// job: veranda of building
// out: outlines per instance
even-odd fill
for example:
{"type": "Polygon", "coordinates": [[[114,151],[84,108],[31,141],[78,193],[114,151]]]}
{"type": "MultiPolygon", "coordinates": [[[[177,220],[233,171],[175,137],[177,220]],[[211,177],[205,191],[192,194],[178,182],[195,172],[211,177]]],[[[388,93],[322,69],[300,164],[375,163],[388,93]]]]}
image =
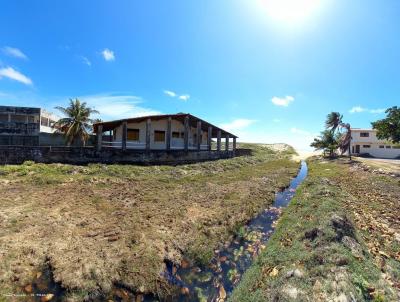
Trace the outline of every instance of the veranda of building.
{"type": "Polygon", "coordinates": [[[212,143],[213,139],[216,139],[215,151],[235,151],[237,136],[190,114],[178,113],[178,114],[146,116],[106,122],[98,123],[94,125],[94,131],[97,135],[97,148],[99,151],[103,148],[115,148],[123,150],[131,150],[144,151],[157,150],[172,151],[176,150],[193,151],[210,151],[214,149],[212,143]],[[232,138],[232,144],[229,143],[232,138]]]}

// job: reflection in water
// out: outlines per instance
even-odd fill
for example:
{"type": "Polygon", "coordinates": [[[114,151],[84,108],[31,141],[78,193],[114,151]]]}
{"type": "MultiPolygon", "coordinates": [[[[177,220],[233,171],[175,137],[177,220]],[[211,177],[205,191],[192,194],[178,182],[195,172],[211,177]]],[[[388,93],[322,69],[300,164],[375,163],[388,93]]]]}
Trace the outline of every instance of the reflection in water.
{"type": "MultiPolygon", "coordinates": [[[[256,257],[265,247],[266,243],[272,234],[283,207],[286,207],[295,194],[295,190],[307,175],[307,165],[302,161],[300,170],[296,178],[291,181],[289,187],[281,192],[277,193],[273,205],[251,220],[245,227],[240,230],[240,237],[225,246],[222,250],[216,251],[213,259],[209,266],[202,268],[196,266],[186,265],[176,270],[172,265],[167,265],[167,270],[163,276],[172,284],[185,289],[182,294],[170,300],[175,301],[222,301],[231,293],[243,274],[250,266],[252,262],[256,257]]],[[[146,297],[146,301],[154,301],[154,298],[146,297]]]]}

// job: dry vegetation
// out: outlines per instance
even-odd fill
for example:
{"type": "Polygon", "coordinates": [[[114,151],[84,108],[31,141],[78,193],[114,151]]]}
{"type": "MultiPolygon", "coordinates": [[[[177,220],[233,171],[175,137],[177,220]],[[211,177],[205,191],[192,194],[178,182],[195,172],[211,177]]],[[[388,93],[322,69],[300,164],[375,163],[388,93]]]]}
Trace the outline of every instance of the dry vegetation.
{"type": "Polygon", "coordinates": [[[0,246],[0,299],[5,300],[4,293],[18,292],[31,282],[34,274],[50,264],[55,280],[68,290],[66,296],[69,301],[77,301],[109,293],[114,285],[118,284],[137,292],[158,292],[166,290],[168,286],[160,275],[165,269],[165,259],[179,264],[183,255],[200,262],[207,262],[215,248],[228,239],[248,220],[272,202],[275,191],[289,183],[290,178],[296,174],[299,165],[289,159],[293,152],[292,148],[281,148],[277,151],[267,146],[244,146],[254,148],[254,156],[174,167],[168,166],[90,165],[86,167],[56,164],[51,165],[28,163],[18,166],[0,166],[0,246]]]}
{"type": "Polygon", "coordinates": [[[357,162],[349,164],[347,159],[331,161],[313,159],[308,161],[310,170],[307,180],[303,183],[278,223],[276,231],[269,241],[265,250],[246,274],[232,296],[231,301],[366,301],[400,301],[400,185],[399,178],[379,174],[364,170],[357,162]]]}

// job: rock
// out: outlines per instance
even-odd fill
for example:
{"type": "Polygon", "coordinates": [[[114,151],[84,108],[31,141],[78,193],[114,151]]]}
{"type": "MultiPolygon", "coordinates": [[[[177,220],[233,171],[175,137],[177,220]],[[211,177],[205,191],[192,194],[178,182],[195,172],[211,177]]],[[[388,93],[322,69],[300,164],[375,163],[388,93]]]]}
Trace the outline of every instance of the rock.
{"type": "Polygon", "coordinates": [[[29,284],[25,286],[24,289],[27,293],[32,293],[33,289],[31,284],[29,284]]]}
{"type": "Polygon", "coordinates": [[[48,294],[44,296],[41,298],[41,300],[42,302],[46,302],[51,300],[54,296],[54,294],[48,294]]]}
{"type": "Polygon", "coordinates": [[[344,266],[349,264],[349,259],[347,257],[341,256],[339,257],[334,261],[337,266],[344,266]]]}
{"type": "Polygon", "coordinates": [[[289,278],[294,277],[298,278],[302,278],[304,275],[304,273],[298,269],[293,269],[295,270],[291,270],[287,272],[286,277],[289,278]]]}
{"type": "Polygon", "coordinates": [[[220,301],[224,301],[226,298],[226,292],[222,284],[221,284],[219,288],[219,299],[220,301]]]}
{"type": "Polygon", "coordinates": [[[354,238],[354,228],[349,219],[345,216],[343,217],[336,214],[333,214],[331,218],[331,224],[335,231],[337,235],[337,240],[340,241],[343,237],[344,236],[348,236],[354,238]]]}
{"type": "Polygon", "coordinates": [[[282,290],[282,292],[290,298],[295,299],[297,299],[299,292],[300,291],[296,288],[290,285],[287,286],[287,287],[282,290]]]}
{"type": "Polygon", "coordinates": [[[312,241],[316,239],[318,237],[322,235],[323,235],[323,231],[318,228],[314,228],[310,230],[305,232],[304,237],[306,239],[308,239],[312,241]]]}
{"type": "Polygon", "coordinates": [[[322,284],[319,280],[316,280],[315,284],[314,282],[313,291],[316,292],[320,292],[322,288],[322,284]]]}
{"type": "Polygon", "coordinates": [[[344,236],[341,241],[346,247],[350,249],[352,254],[357,258],[364,258],[361,246],[355,239],[348,236],[344,236]]]}
{"type": "Polygon", "coordinates": [[[302,278],[304,275],[304,274],[301,270],[297,269],[295,269],[294,272],[294,277],[298,278],[302,278]]]}
{"type": "Polygon", "coordinates": [[[334,302],[347,302],[349,301],[347,297],[344,293],[341,293],[339,296],[334,299],[334,302]]]}

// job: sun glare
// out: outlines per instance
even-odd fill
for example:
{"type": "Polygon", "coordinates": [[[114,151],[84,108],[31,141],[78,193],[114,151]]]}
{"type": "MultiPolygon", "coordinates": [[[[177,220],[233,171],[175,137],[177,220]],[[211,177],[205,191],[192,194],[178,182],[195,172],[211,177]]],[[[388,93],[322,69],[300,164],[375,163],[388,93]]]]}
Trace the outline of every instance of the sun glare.
{"type": "Polygon", "coordinates": [[[298,22],[307,19],[316,12],[320,5],[321,0],[263,0],[264,6],[269,16],[274,19],[286,22],[298,22]]]}

